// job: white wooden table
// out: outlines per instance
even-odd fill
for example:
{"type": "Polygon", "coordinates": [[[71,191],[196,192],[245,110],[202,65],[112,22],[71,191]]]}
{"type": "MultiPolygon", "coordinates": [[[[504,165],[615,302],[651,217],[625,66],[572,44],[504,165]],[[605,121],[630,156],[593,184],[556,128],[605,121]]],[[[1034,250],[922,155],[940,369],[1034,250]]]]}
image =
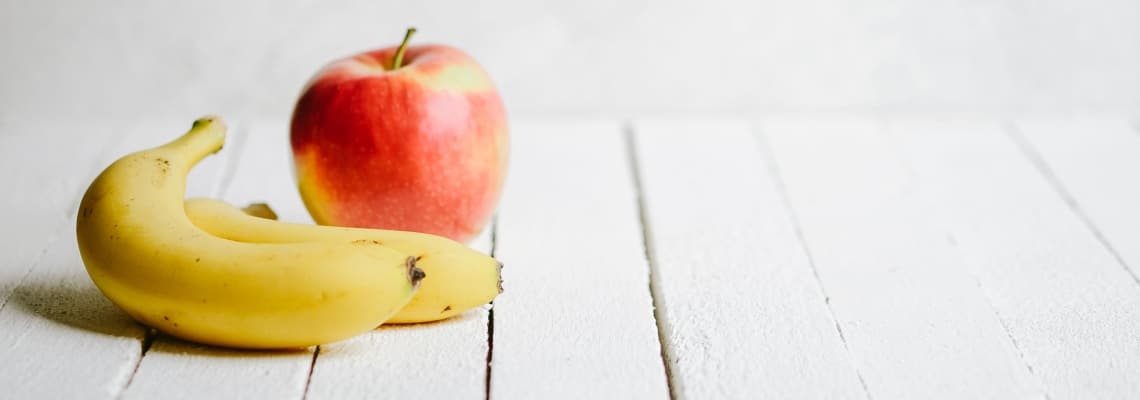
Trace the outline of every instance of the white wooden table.
{"type": "MultiPolygon", "coordinates": [[[[436,398],[440,399],[637,398],[1110,399],[1140,399],[1140,131],[1127,117],[986,120],[778,117],[731,120],[513,121],[511,169],[496,224],[472,245],[503,260],[506,291],[490,306],[441,323],[383,328],[343,342],[297,352],[245,352],[206,347],[149,334],[106,301],[86,276],[74,242],[74,215],[81,192],[100,169],[121,154],[164,142],[187,129],[187,120],[108,124],[85,121],[9,121],[0,126],[0,203],[0,398],[256,399],[436,398]]],[[[194,171],[188,193],[235,202],[269,201],[285,220],[309,221],[292,183],[285,118],[278,120],[231,120],[231,138],[225,149],[194,171]]]]}

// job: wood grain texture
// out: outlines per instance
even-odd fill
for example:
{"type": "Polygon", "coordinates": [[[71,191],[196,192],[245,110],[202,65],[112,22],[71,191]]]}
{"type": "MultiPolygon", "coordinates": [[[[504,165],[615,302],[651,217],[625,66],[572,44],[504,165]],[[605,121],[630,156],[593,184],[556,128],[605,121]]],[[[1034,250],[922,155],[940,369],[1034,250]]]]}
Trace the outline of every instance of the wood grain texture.
{"type": "MultiPolygon", "coordinates": [[[[115,307],[99,292],[87,275],[78,251],[75,235],[75,209],[89,182],[108,164],[123,155],[150,146],[142,138],[155,137],[154,130],[166,126],[161,123],[137,123],[130,126],[112,126],[85,131],[89,136],[78,136],[68,143],[54,143],[49,135],[37,132],[34,140],[24,143],[39,151],[41,171],[24,166],[27,188],[20,194],[43,203],[24,210],[26,217],[40,217],[40,221],[27,221],[29,227],[39,223],[59,228],[56,238],[44,255],[26,275],[0,312],[0,346],[5,349],[0,367],[0,383],[10,395],[21,398],[116,398],[129,379],[139,360],[144,329],[115,307]],[[36,149],[37,144],[51,146],[46,149],[36,149]]],[[[35,125],[35,129],[48,129],[56,124],[35,125]]],[[[166,137],[173,140],[180,132],[175,130],[166,137]]],[[[16,136],[6,136],[6,140],[23,140],[16,136]]],[[[86,125],[73,125],[71,129],[83,129],[86,125]]]]}
{"type": "Polygon", "coordinates": [[[1041,397],[1044,392],[1039,379],[1031,374],[972,275],[960,263],[943,232],[927,221],[925,208],[914,189],[915,179],[883,136],[883,125],[868,119],[819,122],[802,120],[769,121],[763,129],[779,169],[790,203],[802,231],[814,265],[870,393],[874,399],[1004,399],[1041,397]]]}
{"type": "MultiPolygon", "coordinates": [[[[488,309],[477,308],[450,319],[434,323],[399,325],[385,325],[376,330],[342,342],[322,346],[313,371],[306,399],[371,399],[392,398],[457,399],[485,399],[488,343],[488,309]]],[[[489,254],[492,249],[492,228],[488,227],[480,236],[472,240],[471,247],[489,254]]]]}
{"type": "MultiPolygon", "coordinates": [[[[303,394],[313,357],[313,350],[277,352],[240,351],[188,343],[160,334],[144,357],[123,397],[134,399],[168,398],[175,399],[222,398],[265,399],[300,398],[303,394]]],[[[240,206],[252,201],[268,201],[283,219],[299,219],[291,200],[299,198],[292,186],[287,149],[288,137],[281,124],[257,122],[240,123],[232,121],[225,148],[214,156],[206,159],[192,174],[188,183],[187,197],[218,197],[240,206]]]]}
{"type": "Polygon", "coordinates": [[[653,314],[647,264],[642,246],[634,184],[620,127],[609,124],[513,124],[511,168],[498,216],[496,254],[504,264],[504,292],[494,301],[494,336],[490,397],[496,399],[667,398],[668,391],[653,314]]]}
{"type": "Polygon", "coordinates": [[[993,123],[916,121],[895,123],[890,131],[915,172],[918,188],[942,227],[950,233],[958,251],[977,278],[1031,369],[1041,378],[1047,395],[1052,398],[1140,398],[1140,309],[1140,288],[1124,269],[999,126],[993,123]]]}
{"type": "Polygon", "coordinates": [[[1044,119],[1017,121],[1016,131],[1028,147],[1028,151],[1038,157],[1046,174],[1050,175],[1058,189],[1072,202],[1072,206],[1095,226],[1096,231],[1128,268],[1134,278],[1140,275],[1140,128],[1124,119],[1044,119]]]}
{"type": "Polygon", "coordinates": [[[647,121],[635,125],[635,144],[652,261],[654,265],[654,285],[674,391],[677,398],[864,398],[863,389],[818,285],[759,148],[747,124],[728,121],[647,121]]]}

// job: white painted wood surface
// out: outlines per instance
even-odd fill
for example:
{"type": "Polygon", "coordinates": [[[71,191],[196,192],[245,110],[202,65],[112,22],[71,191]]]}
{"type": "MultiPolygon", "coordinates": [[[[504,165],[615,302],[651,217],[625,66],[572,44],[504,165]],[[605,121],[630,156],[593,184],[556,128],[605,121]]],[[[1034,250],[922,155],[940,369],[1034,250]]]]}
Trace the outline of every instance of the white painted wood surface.
{"type": "Polygon", "coordinates": [[[1043,387],[1021,358],[982,290],[952,251],[944,232],[930,222],[914,185],[920,185],[882,134],[886,126],[872,119],[821,121],[794,120],[766,123],[764,128],[796,218],[802,230],[813,262],[872,399],[1003,399],[1043,397],[1043,387]]]}
{"type": "Polygon", "coordinates": [[[502,272],[505,292],[495,300],[490,397],[496,399],[667,398],[668,390],[649,289],[649,269],[644,255],[631,167],[619,124],[514,124],[510,173],[498,216],[495,254],[505,265],[502,272]]]}
{"type": "Polygon", "coordinates": [[[136,149],[134,144],[121,138],[151,128],[145,125],[96,127],[66,142],[54,142],[51,138],[73,137],[47,133],[49,129],[86,129],[82,124],[5,126],[5,156],[5,183],[21,191],[10,197],[3,212],[10,213],[17,224],[4,231],[4,242],[14,241],[27,249],[11,253],[14,264],[4,265],[3,306],[0,310],[0,341],[4,359],[0,364],[0,386],[22,398],[116,398],[139,360],[144,330],[102,296],[87,276],[78,252],[74,233],[75,211],[88,183],[107,165],[121,155],[136,149]],[[38,248],[28,235],[41,232],[37,224],[56,229],[49,237],[38,237],[38,248]],[[26,257],[41,251],[42,257],[26,257]]]}
{"type": "Polygon", "coordinates": [[[4,152],[0,160],[0,183],[6,190],[6,194],[0,197],[0,217],[9,229],[4,231],[0,246],[0,304],[6,303],[12,292],[41,257],[48,244],[73,230],[68,218],[78,206],[86,182],[94,177],[100,165],[113,159],[115,133],[124,127],[108,125],[92,127],[76,122],[13,121],[0,123],[0,151],[4,152]],[[82,154],[66,149],[70,146],[86,149],[82,154]],[[77,136],[71,132],[84,132],[77,136]]]}
{"type": "MultiPolygon", "coordinates": [[[[4,352],[4,362],[0,362],[0,382],[8,396],[15,398],[78,398],[115,399],[131,376],[140,357],[145,329],[111,304],[88,278],[79,255],[74,234],[61,234],[16,290],[0,314],[0,345],[4,352]]],[[[74,233],[74,227],[70,226],[66,233],[74,233]]]]}
{"type": "Polygon", "coordinates": [[[704,121],[659,121],[636,124],[635,144],[652,261],[654,265],[654,287],[674,394],[679,398],[865,398],[859,379],[794,229],[748,124],[704,121]]]}
{"type": "MultiPolygon", "coordinates": [[[[1126,118],[1063,118],[1005,121],[827,119],[803,116],[759,121],[691,119],[638,121],[624,132],[620,121],[515,121],[511,169],[496,225],[472,245],[504,260],[505,287],[492,312],[480,309],[441,323],[382,328],[349,340],[297,352],[246,352],[202,346],[158,336],[143,354],[145,330],[111,305],[87,279],[74,241],[74,210],[85,186],[104,165],[127,152],[158,144],[187,129],[186,121],[164,120],[98,127],[72,122],[0,121],[0,186],[9,190],[0,204],[0,380],[5,398],[498,398],[872,398],[1139,398],[1140,390],[1140,284],[1134,279],[1140,256],[1140,185],[1140,135],[1126,118]]],[[[286,221],[311,222],[293,185],[285,121],[235,121],[225,150],[193,171],[187,193],[193,196],[216,196],[237,204],[267,200],[286,221]]]]}
{"type": "Polygon", "coordinates": [[[915,172],[920,192],[943,228],[949,232],[965,263],[977,278],[1030,368],[1039,376],[1049,398],[1140,398],[1140,286],[1063,200],[998,123],[964,121],[960,122],[902,122],[892,125],[893,136],[915,172]]]}
{"type": "Polygon", "coordinates": [[[1125,119],[1083,119],[1055,119],[1019,121],[1016,131],[1047,175],[1078,212],[1129,269],[1134,279],[1140,275],[1140,180],[1137,176],[1140,172],[1140,125],[1125,119]]]}
{"type": "Polygon", "coordinates": [[[253,352],[198,345],[159,335],[144,356],[137,372],[124,392],[123,399],[266,399],[299,398],[308,375],[312,351],[253,352]]]}

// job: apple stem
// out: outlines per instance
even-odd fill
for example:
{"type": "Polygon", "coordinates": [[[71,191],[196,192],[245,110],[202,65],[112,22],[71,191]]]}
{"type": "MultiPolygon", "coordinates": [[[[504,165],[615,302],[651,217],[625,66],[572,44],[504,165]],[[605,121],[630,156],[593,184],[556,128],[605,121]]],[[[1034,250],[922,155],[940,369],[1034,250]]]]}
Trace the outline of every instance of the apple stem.
{"type": "Polygon", "coordinates": [[[413,27],[409,27],[406,32],[405,36],[402,42],[396,51],[392,65],[392,70],[399,69],[402,65],[404,54],[408,44],[412,36],[417,30],[413,27]]]}

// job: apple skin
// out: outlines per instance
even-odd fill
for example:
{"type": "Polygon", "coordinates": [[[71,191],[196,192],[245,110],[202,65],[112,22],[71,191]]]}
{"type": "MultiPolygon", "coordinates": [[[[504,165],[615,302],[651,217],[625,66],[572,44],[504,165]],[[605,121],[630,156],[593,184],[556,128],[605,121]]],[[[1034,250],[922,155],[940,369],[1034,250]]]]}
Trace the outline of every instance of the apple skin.
{"type": "Polygon", "coordinates": [[[297,185],[308,211],[318,224],[412,231],[435,234],[466,243],[483,230],[497,206],[507,170],[508,152],[508,125],[504,105],[488,74],[469,56],[456,48],[440,45],[407,46],[402,67],[390,70],[397,47],[384,48],[336,61],[323,68],[308,82],[293,111],[290,134],[297,185]]]}

